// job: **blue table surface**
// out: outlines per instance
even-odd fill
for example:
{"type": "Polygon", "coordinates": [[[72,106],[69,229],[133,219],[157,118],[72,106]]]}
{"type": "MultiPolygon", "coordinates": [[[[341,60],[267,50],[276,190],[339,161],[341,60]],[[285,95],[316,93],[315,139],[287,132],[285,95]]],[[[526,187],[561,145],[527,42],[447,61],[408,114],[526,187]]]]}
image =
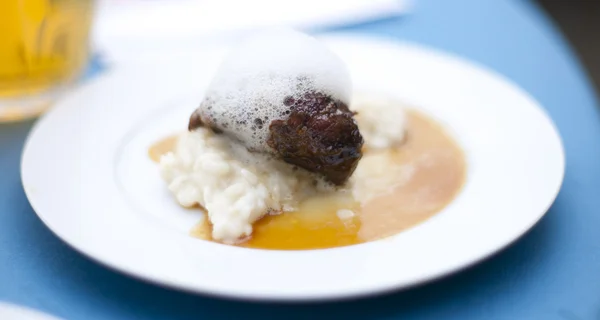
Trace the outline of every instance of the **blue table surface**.
{"type": "Polygon", "coordinates": [[[567,156],[567,169],[562,191],[544,219],[532,230],[513,245],[487,261],[453,276],[416,288],[384,296],[354,301],[316,304],[285,304],[237,302],[191,295],[150,285],[104,268],[72,250],[52,234],[39,220],[28,203],[20,184],[19,164],[21,149],[32,122],[0,126],[0,299],[28,306],[68,319],[261,319],[267,316],[290,319],[316,318],[347,319],[600,319],[600,121],[598,105],[589,81],[574,53],[558,30],[534,3],[518,0],[458,0],[454,1],[418,0],[412,15],[344,28],[340,30],[377,34],[420,43],[453,53],[483,64],[512,79],[541,102],[556,123],[564,140],[567,156]]]}

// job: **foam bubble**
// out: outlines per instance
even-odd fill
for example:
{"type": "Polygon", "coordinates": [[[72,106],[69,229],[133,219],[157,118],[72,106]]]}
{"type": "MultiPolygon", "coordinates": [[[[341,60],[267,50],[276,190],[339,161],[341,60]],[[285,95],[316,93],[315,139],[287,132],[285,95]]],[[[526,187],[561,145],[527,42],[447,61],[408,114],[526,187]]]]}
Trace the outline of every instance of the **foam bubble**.
{"type": "Polygon", "coordinates": [[[274,28],[257,34],[246,39],[224,60],[207,91],[205,98],[197,111],[203,120],[210,119],[211,125],[238,139],[253,151],[271,151],[266,143],[269,133],[269,124],[275,119],[286,119],[290,112],[289,106],[284,105],[287,97],[296,98],[310,92],[318,92],[329,95],[349,105],[352,88],[350,76],[343,61],[316,39],[302,33],[287,28],[274,28]]]}

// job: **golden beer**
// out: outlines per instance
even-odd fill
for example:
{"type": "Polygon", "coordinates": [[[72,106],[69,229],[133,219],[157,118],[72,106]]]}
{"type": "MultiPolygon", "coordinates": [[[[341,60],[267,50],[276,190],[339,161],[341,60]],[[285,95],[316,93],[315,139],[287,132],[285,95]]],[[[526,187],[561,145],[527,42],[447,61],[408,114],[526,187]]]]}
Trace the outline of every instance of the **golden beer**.
{"type": "Polygon", "coordinates": [[[0,121],[14,121],[37,115],[50,105],[54,97],[80,74],[88,59],[88,38],[92,18],[93,0],[0,0],[0,121]]]}

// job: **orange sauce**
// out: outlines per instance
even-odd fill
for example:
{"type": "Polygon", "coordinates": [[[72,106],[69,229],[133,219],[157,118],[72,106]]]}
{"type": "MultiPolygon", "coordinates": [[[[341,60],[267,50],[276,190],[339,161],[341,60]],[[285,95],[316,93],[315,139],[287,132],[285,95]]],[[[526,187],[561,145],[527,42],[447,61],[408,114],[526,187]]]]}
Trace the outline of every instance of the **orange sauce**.
{"type": "Polygon", "coordinates": [[[148,151],[148,157],[155,162],[159,162],[162,155],[174,150],[177,140],[177,136],[171,136],[161,140],[150,147],[148,151]]]}
{"type": "MultiPolygon", "coordinates": [[[[466,164],[463,152],[453,139],[433,120],[416,111],[407,111],[407,136],[403,145],[391,150],[366,150],[363,158],[353,177],[352,193],[325,195],[304,201],[295,212],[266,216],[254,224],[252,236],[238,246],[254,248],[292,250],[329,248],[357,244],[391,236],[421,223],[442,210],[459,192],[464,182],[466,174],[466,164]],[[351,210],[355,215],[349,218],[339,218],[338,211],[342,209],[351,210]]],[[[161,155],[173,149],[176,141],[173,136],[153,145],[148,152],[153,160],[158,161],[161,155]]],[[[211,228],[206,218],[191,231],[192,236],[211,241],[211,228]]]]}

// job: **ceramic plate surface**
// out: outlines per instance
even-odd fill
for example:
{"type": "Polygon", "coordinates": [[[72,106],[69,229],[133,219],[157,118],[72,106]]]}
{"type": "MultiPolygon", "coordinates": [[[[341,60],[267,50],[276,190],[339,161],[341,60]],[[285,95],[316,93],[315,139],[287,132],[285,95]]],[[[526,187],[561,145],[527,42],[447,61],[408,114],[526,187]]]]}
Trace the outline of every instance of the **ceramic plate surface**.
{"type": "Polygon", "coordinates": [[[148,147],[162,138],[186,129],[189,115],[197,106],[226,49],[199,52],[174,58],[166,58],[151,65],[141,64],[114,68],[64,99],[36,125],[26,144],[22,161],[22,179],[27,196],[38,215],[53,232],[77,250],[101,263],[130,275],[159,284],[194,292],[249,299],[300,300],[345,298],[407,287],[451,273],[479,261],[505,247],[527,231],[544,215],[559,191],[564,173],[564,151],[558,134],[550,119],[530,96],[502,77],[460,59],[417,46],[346,35],[324,37],[324,41],[347,62],[357,91],[376,91],[392,96],[438,120],[454,137],[465,151],[468,164],[466,184],[457,198],[438,215],[407,231],[383,240],[341,248],[307,251],[274,251],[240,248],[195,239],[187,235],[200,214],[179,208],[159,176],[158,167],[147,156],[148,147]]]}

